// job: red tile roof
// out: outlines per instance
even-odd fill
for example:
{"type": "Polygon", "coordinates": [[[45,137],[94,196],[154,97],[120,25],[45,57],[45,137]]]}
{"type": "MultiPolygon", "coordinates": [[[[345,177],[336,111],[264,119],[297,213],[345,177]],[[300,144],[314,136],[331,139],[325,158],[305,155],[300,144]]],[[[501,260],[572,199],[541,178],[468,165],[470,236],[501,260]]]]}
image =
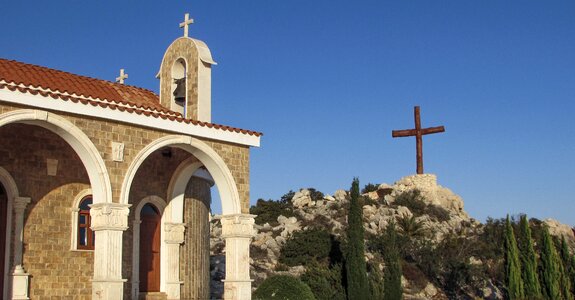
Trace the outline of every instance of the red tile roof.
{"type": "Polygon", "coordinates": [[[125,111],[138,114],[201,126],[252,135],[261,137],[262,133],[183,118],[181,114],[167,109],[160,105],[159,97],[151,91],[141,88],[73,74],[66,72],[48,68],[0,58],[0,89],[8,88],[13,91],[17,89],[21,92],[35,94],[39,93],[43,96],[86,105],[99,106],[115,110],[125,111]],[[85,98],[92,98],[100,101],[97,101],[85,98]]]}

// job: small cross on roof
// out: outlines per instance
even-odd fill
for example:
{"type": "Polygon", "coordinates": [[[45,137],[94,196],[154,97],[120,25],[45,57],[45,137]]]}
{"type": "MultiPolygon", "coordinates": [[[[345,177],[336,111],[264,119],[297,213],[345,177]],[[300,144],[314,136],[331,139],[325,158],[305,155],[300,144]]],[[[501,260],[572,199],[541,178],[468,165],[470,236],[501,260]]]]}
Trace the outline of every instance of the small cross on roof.
{"type": "Polygon", "coordinates": [[[119,84],[124,84],[124,80],[128,78],[128,74],[126,74],[124,73],[124,69],[120,69],[120,76],[116,78],[116,82],[121,83],[119,84]]]}
{"type": "Polygon", "coordinates": [[[186,13],[184,22],[180,23],[179,26],[180,28],[184,28],[184,37],[188,37],[188,29],[189,25],[194,23],[194,21],[193,19],[189,19],[189,13],[186,13]]]}

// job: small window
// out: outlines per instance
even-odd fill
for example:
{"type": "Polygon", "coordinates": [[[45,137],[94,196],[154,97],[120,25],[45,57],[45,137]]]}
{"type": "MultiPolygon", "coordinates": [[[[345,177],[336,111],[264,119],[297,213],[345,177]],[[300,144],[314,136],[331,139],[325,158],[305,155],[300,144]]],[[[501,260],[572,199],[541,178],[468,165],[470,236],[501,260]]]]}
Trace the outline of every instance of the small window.
{"type": "Polygon", "coordinates": [[[92,203],[92,195],[83,198],[80,203],[79,207],[77,223],[77,249],[89,250],[93,250],[94,248],[95,237],[90,227],[91,226],[90,207],[92,203]]]}

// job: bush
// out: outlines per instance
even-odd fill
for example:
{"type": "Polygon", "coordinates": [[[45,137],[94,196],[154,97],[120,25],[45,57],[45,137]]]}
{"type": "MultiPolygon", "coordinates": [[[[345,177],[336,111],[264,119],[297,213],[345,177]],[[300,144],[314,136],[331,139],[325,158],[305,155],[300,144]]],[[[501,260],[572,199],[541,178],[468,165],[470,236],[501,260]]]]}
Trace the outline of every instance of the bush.
{"type": "Polygon", "coordinates": [[[329,233],[323,229],[316,229],[312,228],[304,231],[294,232],[287,240],[281,251],[279,262],[290,266],[305,265],[315,261],[328,260],[332,247],[332,239],[329,233]]]}
{"type": "Polygon", "coordinates": [[[416,217],[426,214],[433,220],[441,222],[450,220],[449,212],[442,207],[431,204],[426,204],[419,190],[412,190],[403,193],[396,198],[394,205],[407,207],[416,217]]]}
{"type": "Polygon", "coordinates": [[[277,218],[281,215],[288,217],[294,216],[293,208],[289,202],[285,201],[279,201],[258,199],[256,205],[250,208],[250,214],[258,215],[255,219],[255,224],[262,225],[268,223],[273,226],[279,225],[277,218]]]}
{"type": "Polygon", "coordinates": [[[266,300],[270,299],[289,300],[315,300],[314,295],[309,287],[299,279],[288,275],[276,275],[266,279],[255,291],[253,294],[253,300],[266,300]]]}
{"type": "Polygon", "coordinates": [[[301,276],[301,280],[309,286],[317,300],[345,300],[346,296],[345,291],[342,285],[342,270],[341,265],[337,264],[330,268],[317,265],[312,266],[301,276]]]}
{"type": "Polygon", "coordinates": [[[370,192],[377,191],[379,187],[378,185],[371,183],[369,183],[364,186],[365,187],[361,190],[361,194],[365,194],[370,192]]]}
{"type": "Polygon", "coordinates": [[[322,200],[324,198],[324,194],[322,192],[318,191],[314,188],[308,188],[308,189],[310,193],[310,198],[314,201],[322,200]]]}
{"type": "Polygon", "coordinates": [[[410,190],[412,191],[405,192],[399,195],[395,200],[393,204],[400,206],[404,206],[408,208],[415,216],[422,216],[425,212],[426,205],[423,199],[419,190],[410,190]]]}

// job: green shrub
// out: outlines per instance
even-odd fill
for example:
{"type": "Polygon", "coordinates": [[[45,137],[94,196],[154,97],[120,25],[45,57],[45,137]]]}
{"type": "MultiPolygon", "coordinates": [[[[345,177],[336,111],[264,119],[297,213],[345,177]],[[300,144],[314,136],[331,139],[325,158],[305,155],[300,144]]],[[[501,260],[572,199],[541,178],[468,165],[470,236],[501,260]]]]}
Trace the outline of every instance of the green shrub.
{"type": "Polygon", "coordinates": [[[379,269],[377,265],[368,264],[368,279],[370,294],[372,300],[384,300],[384,289],[383,274],[379,269]]]}
{"type": "Polygon", "coordinates": [[[395,202],[394,200],[394,205],[407,207],[415,216],[422,216],[425,212],[426,205],[423,199],[419,190],[412,190],[403,193],[396,197],[395,202]]]}
{"type": "Polygon", "coordinates": [[[433,221],[434,220],[441,222],[448,221],[450,220],[450,216],[448,211],[442,207],[430,204],[426,206],[426,209],[427,213],[433,221]]]}
{"type": "Polygon", "coordinates": [[[442,207],[431,204],[426,204],[422,195],[420,191],[415,189],[415,190],[408,191],[401,194],[396,198],[393,204],[397,206],[405,206],[412,212],[414,216],[418,217],[422,215],[426,214],[433,220],[441,222],[450,220],[449,212],[442,207]]]}
{"type": "Polygon", "coordinates": [[[314,261],[328,260],[332,246],[332,239],[329,233],[325,230],[312,228],[304,231],[294,232],[287,240],[281,251],[279,262],[289,266],[304,265],[308,264],[314,261]]]}
{"type": "Polygon", "coordinates": [[[322,200],[324,198],[324,194],[322,192],[318,191],[314,188],[308,188],[308,189],[310,193],[310,198],[314,201],[322,200]]]}
{"type": "Polygon", "coordinates": [[[375,184],[371,183],[369,183],[365,185],[361,191],[361,194],[365,194],[370,192],[377,191],[379,186],[375,184]]]}
{"type": "Polygon", "coordinates": [[[255,223],[261,225],[268,223],[273,226],[280,225],[277,221],[278,216],[282,215],[286,217],[294,216],[293,208],[289,202],[283,201],[279,201],[258,199],[256,205],[250,208],[250,214],[258,215],[255,219],[255,223]]]}
{"type": "Polygon", "coordinates": [[[342,270],[341,265],[337,264],[329,268],[317,264],[307,268],[307,272],[302,275],[300,279],[309,286],[317,300],[346,300],[346,295],[341,281],[342,277],[342,270]]]}
{"type": "Polygon", "coordinates": [[[298,278],[286,275],[275,275],[264,280],[260,286],[255,291],[252,296],[254,300],[267,300],[271,299],[286,300],[316,300],[310,288],[298,278]]]}

